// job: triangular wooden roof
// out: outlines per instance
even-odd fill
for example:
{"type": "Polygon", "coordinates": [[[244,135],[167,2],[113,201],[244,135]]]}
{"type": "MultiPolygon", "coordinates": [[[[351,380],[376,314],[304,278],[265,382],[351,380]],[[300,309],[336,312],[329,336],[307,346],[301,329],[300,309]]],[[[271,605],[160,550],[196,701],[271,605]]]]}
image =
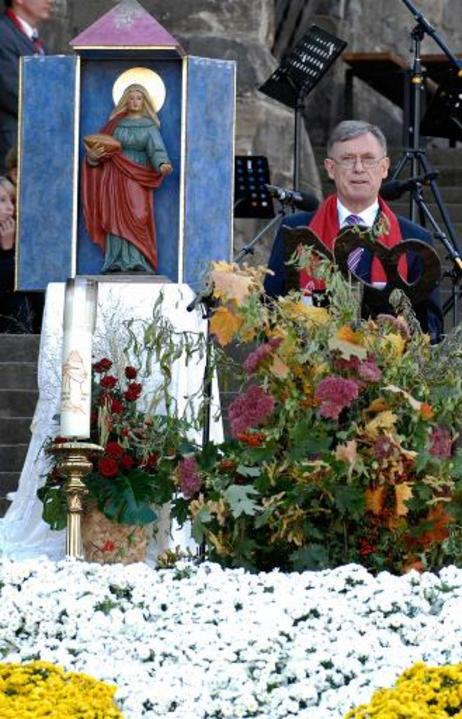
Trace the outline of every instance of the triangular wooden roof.
{"type": "Polygon", "coordinates": [[[118,4],[69,42],[74,49],[83,48],[87,49],[122,48],[164,48],[175,49],[181,55],[185,54],[179,42],[149,14],[137,0],[121,0],[118,4]]]}

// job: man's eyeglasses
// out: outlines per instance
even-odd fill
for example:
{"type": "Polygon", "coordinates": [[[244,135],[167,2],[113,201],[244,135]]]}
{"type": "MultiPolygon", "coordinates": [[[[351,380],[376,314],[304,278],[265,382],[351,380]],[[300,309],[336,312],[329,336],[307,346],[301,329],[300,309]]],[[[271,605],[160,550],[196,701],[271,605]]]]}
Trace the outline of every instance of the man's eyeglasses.
{"type": "Polygon", "coordinates": [[[373,168],[377,166],[384,158],[384,156],[377,158],[366,155],[367,156],[356,156],[352,155],[343,157],[338,160],[332,158],[328,158],[341,167],[347,169],[353,169],[359,160],[363,168],[373,168]]]}

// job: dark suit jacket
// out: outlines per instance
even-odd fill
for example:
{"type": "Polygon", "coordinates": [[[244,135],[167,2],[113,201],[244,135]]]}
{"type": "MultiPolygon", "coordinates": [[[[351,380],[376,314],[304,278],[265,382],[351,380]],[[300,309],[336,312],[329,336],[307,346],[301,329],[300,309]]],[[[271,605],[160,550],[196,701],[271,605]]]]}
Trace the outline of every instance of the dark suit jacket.
{"type": "Polygon", "coordinates": [[[17,140],[18,110],[19,64],[20,57],[26,55],[34,55],[35,51],[32,43],[26,35],[22,33],[6,15],[1,15],[0,20],[0,174],[4,173],[4,161],[5,155],[10,148],[14,146],[17,140]]]}
{"type": "MultiPolygon", "coordinates": [[[[265,285],[265,291],[268,296],[275,297],[285,294],[285,254],[282,227],[307,227],[315,212],[298,212],[283,218],[281,226],[276,235],[273,245],[268,266],[275,274],[266,276],[265,285]]],[[[414,307],[417,316],[424,332],[428,332],[433,342],[439,342],[443,329],[443,321],[438,290],[434,290],[428,298],[414,307]]],[[[398,216],[399,223],[403,239],[419,239],[432,246],[431,234],[409,220],[398,216]]],[[[421,273],[418,264],[418,259],[409,252],[408,263],[408,282],[413,283],[421,273]]],[[[367,281],[370,279],[370,258],[364,257],[356,270],[356,274],[367,281]]],[[[388,306],[379,309],[383,312],[390,311],[388,306]]]]}

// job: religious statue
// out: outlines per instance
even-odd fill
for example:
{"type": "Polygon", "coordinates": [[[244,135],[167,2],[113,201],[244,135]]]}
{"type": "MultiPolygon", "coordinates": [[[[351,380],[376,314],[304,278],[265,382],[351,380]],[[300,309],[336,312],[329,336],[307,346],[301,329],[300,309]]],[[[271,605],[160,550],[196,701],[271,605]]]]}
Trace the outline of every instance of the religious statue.
{"type": "Polygon", "coordinates": [[[157,269],[157,250],[152,191],[159,187],[164,177],[173,171],[159,128],[160,123],[149,93],[142,84],[130,84],[125,90],[101,133],[84,138],[86,157],[83,170],[83,208],[86,225],[91,238],[105,253],[102,273],[125,272],[139,272],[154,274],[157,269]]]}

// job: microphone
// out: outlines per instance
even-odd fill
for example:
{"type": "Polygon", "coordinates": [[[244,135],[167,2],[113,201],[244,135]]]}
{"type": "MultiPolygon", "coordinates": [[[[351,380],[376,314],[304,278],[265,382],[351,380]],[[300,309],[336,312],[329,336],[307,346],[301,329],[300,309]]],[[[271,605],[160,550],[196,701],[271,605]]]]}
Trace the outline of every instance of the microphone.
{"type": "Polygon", "coordinates": [[[302,210],[308,211],[312,211],[317,209],[319,205],[319,200],[314,194],[310,193],[301,192],[293,190],[290,190],[267,184],[265,186],[271,196],[278,200],[283,204],[289,204],[302,210]]]}
{"type": "Polygon", "coordinates": [[[436,179],[438,175],[438,171],[433,171],[423,175],[401,181],[399,180],[393,180],[383,183],[379,191],[380,196],[385,200],[395,200],[400,198],[405,192],[414,190],[418,188],[418,186],[427,185],[432,181],[436,179]]]}

